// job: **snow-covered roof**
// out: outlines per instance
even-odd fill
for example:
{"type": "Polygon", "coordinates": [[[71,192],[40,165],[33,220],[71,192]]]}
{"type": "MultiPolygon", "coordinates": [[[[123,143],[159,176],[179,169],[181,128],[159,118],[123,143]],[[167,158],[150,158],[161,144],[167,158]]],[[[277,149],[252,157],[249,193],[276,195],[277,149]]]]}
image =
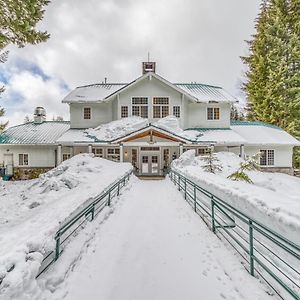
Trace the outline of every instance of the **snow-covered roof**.
{"type": "Polygon", "coordinates": [[[245,139],[245,144],[252,145],[283,145],[296,146],[300,146],[300,142],[292,136],[282,129],[276,126],[267,123],[259,122],[250,122],[244,121],[242,122],[232,122],[231,129],[236,133],[245,139]]]}
{"type": "Polygon", "coordinates": [[[199,103],[200,102],[207,102],[211,101],[224,102],[237,102],[237,99],[236,99],[228,93],[221,87],[214,86],[198,83],[176,83],[175,85],[197,99],[199,103]]]}
{"type": "Polygon", "coordinates": [[[185,131],[194,131],[198,132],[199,135],[196,137],[195,141],[200,143],[201,142],[205,143],[205,142],[214,144],[219,145],[233,146],[236,145],[245,144],[246,140],[237,133],[231,129],[229,128],[215,128],[217,129],[211,128],[198,128],[194,129],[190,129],[185,131]]]}
{"type": "Polygon", "coordinates": [[[83,86],[78,87],[72,91],[64,98],[62,102],[65,103],[74,103],[95,102],[104,102],[107,97],[113,94],[117,91],[123,87],[127,85],[128,84],[116,83],[110,83],[106,84],[95,84],[83,86]]]}
{"type": "Polygon", "coordinates": [[[211,101],[222,102],[236,102],[237,100],[232,96],[226,92],[223,88],[215,86],[198,83],[177,83],[173,84],[162,77],[154,73],[149,72],[129,83],[106,83],[94,84],[83,86],[78,87],[72,91],[63,99],[62,103],[75,103],[102,102],[109,101],[117,92],[121,92],[135,84],[150,76],[152,76],[167,85],[179,92],[185,95],[192,100],[196,102],[207,102],[211,101]]]}
{"type": "Polygon", "coordinates": [[[15,126],[9,128],[0,135],[0,144],[55,144],[57,139],[65,132],[71,127],[68,121],[45,121],[45,122],[38,124],[31,122],[15,126]]]}

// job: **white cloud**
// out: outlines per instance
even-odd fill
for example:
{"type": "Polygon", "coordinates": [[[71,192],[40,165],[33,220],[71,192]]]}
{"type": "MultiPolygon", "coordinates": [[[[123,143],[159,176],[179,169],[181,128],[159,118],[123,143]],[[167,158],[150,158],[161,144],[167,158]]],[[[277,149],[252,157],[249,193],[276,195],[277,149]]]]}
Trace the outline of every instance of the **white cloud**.
{"type": "Polygon", "coordinates": [[[44,79],[40,75],[31,73],[27,71],[21,71],[23,72],[13,74],[5,88],[3,96],[4,101],[3,106],[7,108],[7,117],[10,126],[15,125],[23,121],[26,114],[32,117],[34,108],[38,106],[42,106],[46,108],[47,116],[48,120],[53,118],[51,117],[59,115],[62,116],[66,119],[69,119],[68,108],[66,105],[61,104],[59,100],[65,96],[66,90],[57,79],[44,79]]]}
{"type": "Polygon", "coordinates": [[[7,69],[13,76],[19,58],[37,66],[52,79],[47,81],[26,74],[26,87],[15,81],[16,87],[10,82],[11,89],[21,89],[28,106],[36,105],[39,100],[43,102],[49,112],[58,114],[61,109],[66,111],[67,107],[62,108],[61,101],[64,95],[59,82],[64,82],[71,88],[77,86],[101,81],[106,77],[111,81],[129,82],[141,74],[141,62],[146,59],[148,50],[157,64],[158,73],[173,82],[194,81],[220,85],[233,94],[240,95],[237,84],[240,80],[243,67],[239,56],[245,54],[246,48],[245,39],[249,39],[254,30],[254,20],[258,12],[260,0],[229,0],[225,1],[213,0],[150,0],[91,0],[87,1],[77,0],[54,1],[47,7],[45,17],[40,26],[50,32],[51,38],[45,43],[11,51],[7,69]],[[39,95],[34,95],[33,90],[39,95]]]}

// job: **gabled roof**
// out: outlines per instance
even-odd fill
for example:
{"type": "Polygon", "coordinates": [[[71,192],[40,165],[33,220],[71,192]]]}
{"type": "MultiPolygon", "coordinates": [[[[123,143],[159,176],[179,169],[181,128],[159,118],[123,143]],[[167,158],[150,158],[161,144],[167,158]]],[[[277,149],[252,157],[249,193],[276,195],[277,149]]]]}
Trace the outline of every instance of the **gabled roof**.
{"type": "Polygon", "coordinates": [[[63,99],[62,103],[99,103],[109,101],[117,94],[122,92],[138,83],[146,78],[153,77],[185,96],[192,101],[197,102],[207,102],[211,101],[222,102],[236,102],[237,100],[232,96],[226,92],[223,88],[215,86],[196,83],[178,83],[174,84],[155,73],[150,72],[143,75],[129,83],[107,83],[95,84],[77,87],[76,89],[72,91],[63,99]]]}
{"type": "Polygon", "coordinates": [[[149,124],[143,128],[139,129],[124,136],[120,138],[114,140],[111,142],[118,143],[124,141],[125,141],[130,138],[132,138],[138,135],[139,134],[153,130],[155,132],[163,133],[164,135],[168,136],[174,140],[176,140],[179,142],[191,143],[193,141],[187,138],[176,134],[163,128],[158,127],[152,124],[149,124]]]}
{"type": "Polygon", "coordinates": [[[9,128],[0,135],[0,144],[20,144],[24,145],[41,144],[55,144],[57,139],[71,127],[68,121],[45,121],[45,122],[38,124],[31,122],[15,126],[9,128]]]}

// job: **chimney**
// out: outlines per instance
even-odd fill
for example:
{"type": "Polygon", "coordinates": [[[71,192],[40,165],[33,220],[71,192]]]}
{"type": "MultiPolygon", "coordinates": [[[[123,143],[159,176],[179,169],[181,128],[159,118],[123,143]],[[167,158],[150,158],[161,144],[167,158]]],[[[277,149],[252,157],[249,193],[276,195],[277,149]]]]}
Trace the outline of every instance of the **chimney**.
{"type": "Polygon", "coordinates": [[[142,63],[143,75],[149,72],[151,72],[155,73],[156,66],[156,62],[144,62],[142,63]]]}
{"type": "Polygon", "coordinates": [[[44,122],[45,120],[46,122],[46,112],[44,108],[42,107],[36,107],[34,111],[34,123],[36,124],[40,124],[44,122]]]}

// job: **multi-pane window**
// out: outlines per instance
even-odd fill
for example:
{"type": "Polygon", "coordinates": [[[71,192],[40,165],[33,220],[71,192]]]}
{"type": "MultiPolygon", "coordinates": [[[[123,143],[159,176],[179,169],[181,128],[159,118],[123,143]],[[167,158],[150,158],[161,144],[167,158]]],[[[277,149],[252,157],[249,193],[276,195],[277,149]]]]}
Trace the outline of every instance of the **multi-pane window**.
{"type": "Polygon", "coordinates": [[[197,154],[200,155],[206,155],[208,153],[208,149],[206,148],[198,148],[197,154]]]}
{"type": "Polygon", "coordinates": [[[114,161],[120,161],[120,149],[118,148],[108,148],[107,151],[107,158],[114,161]]]}
{"type": "Polygon", "coordinates": [[[91,108],[89,107],[85,107],[83,110],[83,118],[86,119],[91,119],[91,108]]]}
{"type": "Polygon", "coordinates": [[[153,100],[153,118],[163,118],[169,115],[169,98],[167,97],[154,97],[153,100]]]}
{"type": "Polygon", "coordinates": [[[170,153],[169,149],[164,149],[163,152],[163,158],[165,167],[167,167],[169,162],[169,157],[170,153]]]}
{"type": "Polygon", "coordinates": [[[207,120],[219,120],[220,118],[220,108],[216,107],[208,107],[207,110],[207,120]]]}
{"type": "Polygon", "coordinates": [[[131,157],[132,159],[132,164],[135,168],[137,165],[137,149],[132,149],[131,157]]]}
{"type": "Polygon", "coordinates": [[[92,148],[92,153],[97,157],[103,157],[103,149],[101,148],[92,148]]]}
{"type": "Polygon", "coordinates": [[[178,118],[180,118],[180,106],[173,106],[173,115],[178,118]]]}
{"type": "Polygon", "coordinates": [[[127,118],[128,116],[128,106],[121,106],[121,118],[127,118]]]}
{"type": "Polygon", "coordinates": [[[21,166],[26,165],[27,167],[28,163],[28,154],[19,154],[19,165],[21,166]]]}
{"type": "Polygon", "coordinates": [[[63,161],[67,160],[71,158],[71,154],[69,153],[63,153],[62,158],[63,161]]]}
{"type": "Polygon", "coordinates": [[[139,116],[143,118],[148,118],[148,98],[146,97],[132,97],[132,116],[139,116]]]}
{"type": "Polygon", "coordinates": [[[274,150],[260,150],[260,165],[265,166],[270,166],[274,165],[274,150]]]}

